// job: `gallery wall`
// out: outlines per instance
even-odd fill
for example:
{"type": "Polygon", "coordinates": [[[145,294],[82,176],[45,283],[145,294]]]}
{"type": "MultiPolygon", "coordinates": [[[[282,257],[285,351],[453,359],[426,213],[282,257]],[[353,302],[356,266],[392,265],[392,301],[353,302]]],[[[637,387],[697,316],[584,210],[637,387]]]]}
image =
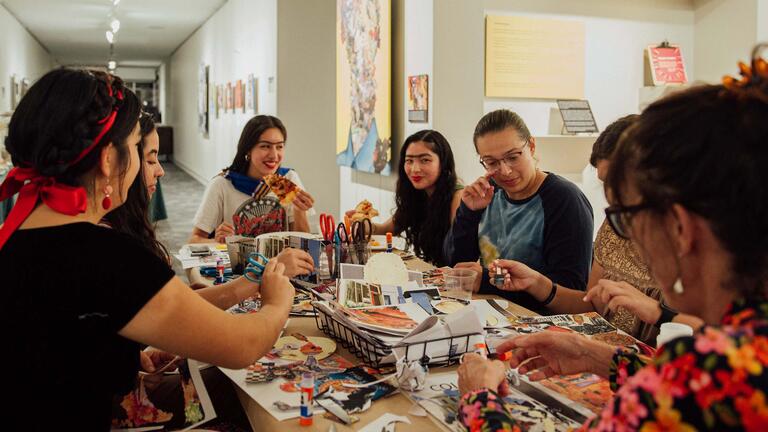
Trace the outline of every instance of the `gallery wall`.
{"type": "Polygon", "coordinates": [[[339,168],[336,164],[335,149],[336,119],[335,102],[336,59],[335,44],[336,0],[316,0],[309,2],[302,0],[279,0],[278,5],[277,68],[277,113],[288,129],[288,144],[286,152],[285,165],[297,170],[306,188],[315,199],[317,213],[310,221],[310,225],[316,229],[319,212],[326,212],[339,215],[339,168]]]}
{"type": "Polygon", "coordinates": [[[250,73],[259,78],[259,114],[276,114],[277,104],[276,78],[277,70],[277,0],[230,0],[173,53],[167,65],[168,82],[166,86],[165,102],[168,115],[165,122],[174,127],[174,162],[200,182],[206,183],[232,161],[242,128],[254,113],[220,113],[218,120],[211,111],[208,138],[198,130],[198,72],[201,64],[210,65],[210,81],[219,84],[245,80],[250,73]]]}
{"type": "MultiPolygon", "coordinates": [[[[695,41],[696,79],[709,82],[719,82],[724,74],[737,72],[736,65],[739,60],[745,61],[749,57],[752,47],[758,39],[758,25],[759,19],[758,8],[764,11],[766,0],[709,0],[697,2],[697,7],[695,11],[695,23],[696,37],[695,41]]],[[[763,21],[759,24],[763,28],[768,25],[768,19],[763,11],[763,21]]]]}
{"type": "MultiPolygon", "coordinates": [[[[427,123],[412,123],[408,121],[408,90],[404,83],[408,76],[425,74],[429,75],[429,84],[432,88],[433,58],[432,52],[433,40],[433,0],[393,0],[393,27],[401,31],[393,30],[393,38],[401,41],[393,43],[393,63],[392,82],[397,86],[393,98],[393,127],[398,128],[397,133],[393,133],[393,152],[399,152],[400,146],[406,137],[420,130],[432,128],[432,123],[434,103],[431,90],[427,123]]],[[[354,208],[357,203],[364,199],[368,199],[381,214],[379,222],[392,215],[395,209],[395,189],[397,178],[397,165],[393,165],[392,174],[388,176],[375,175],[351,169],[347,167],[338,167],[340,175],[340,207],[342,211],[354,208]]],[[[393,155],[394,164],[398,155],[393,155]]]]}
{"type": "Polygon", "coordinates": [[[11,109],[11,99],[10,78],[14,75],[19,78],[26,78],[32,83],[38,79],[55,65],[55,61],[44,47],[34,38],[4,6],[0,4],[0,112],[5,112],[11,109]]]}
{"type": "MultiPolygon", "coordinates": [[[[485,113],[504,106],[522,114],[535,135],[549,135],[548,122],[554,102],[484,97],[484,53],[485,19],[487,14],[512,15],[584,22],[585,28],[585,97],[590,101],[600,130],[620,116],[638,111],[643,77],[643,51],[647,45],[666,39],[681,46],[690,79],[718,80],[724,69],[732,72],[737,57],[746,58],[746,52],[699,57],[699,51],[708,38],[725,38],[727,45],[751,46],[768,25],[758,18],[767,14],[766,0],[736,0],[747,7],[736,12],[723,8],[723,1],[662,0],[651,2],[618,2],[607,0],[560,1],[550,0],[485,0],[479,3],[460,0],[393,0],[393,136],[395,153],[405,136],[423,128],[434,128],[444,133],[453,146],[459,176],[468,184],[482,174],[472,142],[472,133],[477,120],[485,113]],[[429,74],[429,115],[426,124],[407,121],[407,75],[429,74]],[[743,26],[723,25],[734,21],[751,23],[743,26]]],[[[278,114],[288,125],[289,137],[286,165],[296,168],[318,203],[317,209],[338,215],[366,198],[386,217],[394,211],[394,191],[397,175],[374,175],[336,166],[332,151],[335,138],[335,28],[336,0],[320,0],[310,4],[297,0],[262,0],[255,3],[231,0],[176,52],[161,75],[168,76],[167,104],[176,133],[176,161],[204,183],[231,160],[241,128],[250,115],[230,114],[211,122],[210,139],[203,138],[197,131],[197,70],[201,61],[211,65],[213,82],[242,79],[251,71],[260,76],[260,112],[278,114]],[[277,76],[276,87],[270,93],[264,77],[277,76]]],[[[602,219],[602,188],[588,168],[585,173],[593,178],[575,177],[593,201],[597,225],[602,219]]],[[[559,157],[582,160],[586,168],[589,144],[581,143],[579,152],[561,151],[559,157]]]]}

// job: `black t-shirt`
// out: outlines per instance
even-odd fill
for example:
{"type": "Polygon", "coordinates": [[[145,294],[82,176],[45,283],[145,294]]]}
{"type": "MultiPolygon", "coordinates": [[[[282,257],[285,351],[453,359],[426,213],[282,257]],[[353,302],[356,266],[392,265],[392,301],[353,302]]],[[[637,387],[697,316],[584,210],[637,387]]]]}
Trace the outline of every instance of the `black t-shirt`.
{"type": "Polygon", "coordinates": [[[139,366],[139,345],[117,334],[135,315],[174,275],[168,265],[130,237],[110,229],[87,223],[76,223],[63,226],[16,231],[0,251],[1,296],[0,321],[4,351],[2,356],[3,390],[7,402],[1,415],[0,425],[11,430],[56,429],[109,430],[112,395],[128,393],[133,387],[139,366]]]}

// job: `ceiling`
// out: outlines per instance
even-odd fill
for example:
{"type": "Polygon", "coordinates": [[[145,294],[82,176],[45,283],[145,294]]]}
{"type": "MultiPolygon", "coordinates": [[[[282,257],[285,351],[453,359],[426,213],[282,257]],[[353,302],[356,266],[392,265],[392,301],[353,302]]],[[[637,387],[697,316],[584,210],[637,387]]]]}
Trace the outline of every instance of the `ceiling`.
{"type": "Polygon", "coordinates": [[[109,55],[109,46],[105,33],[109,30],[110,14],[114,9],[114,16],[120,20],[120,28],[114,43],[114,57],[120,66],[156,66],[167,57],[227,1],[225,0],[122,0],[114,8],[111,0],[0,0],[0,4],[6,7],[51,54],[60,65],[86,65],[105,64],[109,55]]]}

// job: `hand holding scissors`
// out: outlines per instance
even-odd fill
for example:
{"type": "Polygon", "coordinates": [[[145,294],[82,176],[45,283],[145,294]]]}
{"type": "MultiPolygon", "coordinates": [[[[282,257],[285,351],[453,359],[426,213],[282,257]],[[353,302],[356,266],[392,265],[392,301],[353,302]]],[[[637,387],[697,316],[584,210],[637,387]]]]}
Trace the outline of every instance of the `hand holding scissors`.
{"type": "Polygon", "coordinates": [[[256,283],[261,283],[261,277],[267,264],[269,263],[269,259],[259,253],[255,252],[248,255],[247,262],[248,264],[244,270],[243,275],[250,281],[256,283]]]}

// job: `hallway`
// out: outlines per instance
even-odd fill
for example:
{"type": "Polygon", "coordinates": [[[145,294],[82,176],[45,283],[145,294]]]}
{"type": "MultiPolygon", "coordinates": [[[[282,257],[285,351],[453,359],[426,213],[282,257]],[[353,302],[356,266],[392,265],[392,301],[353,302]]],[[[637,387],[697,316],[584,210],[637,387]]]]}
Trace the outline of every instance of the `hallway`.
{"type": "MultiPolygon", "coordinates": [[[[156,224],[156,231],[158,239],[163,243],[172,255],[176,254],[183,245],[187,243],[193,228],[193,218],[202,199],[205,187],[171,162],[164,162],[163,167],[166,175],[161,179],[163,196],[165,203],[168,219],[160,221],[156,224]]],[[[178,260],[174,259],[173,266],[175,273],[181,277],[185,274],[179,264],[178,260]]]]}

